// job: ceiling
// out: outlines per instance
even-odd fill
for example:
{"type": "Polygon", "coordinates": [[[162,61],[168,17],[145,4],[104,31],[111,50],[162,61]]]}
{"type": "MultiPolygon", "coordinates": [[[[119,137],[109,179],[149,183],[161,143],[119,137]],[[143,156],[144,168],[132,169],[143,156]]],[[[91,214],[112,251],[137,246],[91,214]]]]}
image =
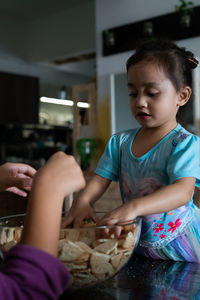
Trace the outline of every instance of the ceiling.
{"type": "Polygon", "coordinates": [[[66,10],[74,7],[84,2],[92,1],[90,0],[57,0],[59,1],[53,0],[0,0],[0,16],[19,19],[26,21],[31,21],[35,20],[39,18],[43,18],[59,12],[63,10],[66,10]]]}
{"type": "MultiPolygon", "coordinates": [[[[81,4],[91,2],[95,0],[33,0],[0,0],[0,17],[15,19],[17,21],[21,21],[30,22],[53,15],[57,13],[71,9],[81,4]]],[[[87,76],[91,77],[95,77],[95,58],[90,59],[79,59],[75,62],[70,62],[64,61],[58,64],[52,61],[46,64],[58,70],[87,76]]],[[[76,56],[72,58],[76,60],[76,56]]]]}

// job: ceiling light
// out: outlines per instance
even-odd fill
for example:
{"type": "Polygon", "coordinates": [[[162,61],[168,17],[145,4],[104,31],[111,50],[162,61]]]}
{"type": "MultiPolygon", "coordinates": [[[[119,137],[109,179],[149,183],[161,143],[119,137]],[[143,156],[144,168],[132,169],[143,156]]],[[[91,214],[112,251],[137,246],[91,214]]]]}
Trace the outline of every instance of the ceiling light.
{"type": "Polygon", "coordinates": [[[54,104],[58,104],[62,105],[73,106],[74,102],[70,100],[66,100],[54,98],[45,97],[41,97],[40,100],[42,102],[54,104]]]}
{"type": "Polygon", "coordinates": [[[90,106],[90,104],[86,102],[77,102],[77,106],[83,108],[89,108],[90,106]]]}
{"type": "MultiPolygon", "coordinates": [[[[75,103],[71,100],[66,100],[54,98],[45,97],[41,97],[40,100],[41,102],[55,104],[70,106],[73,106],[74,104],[75,103]]],[[[88,108],[91,106],[86,102],[78,102],[77,105],[79,107],[84,108],[88,108]]]]}

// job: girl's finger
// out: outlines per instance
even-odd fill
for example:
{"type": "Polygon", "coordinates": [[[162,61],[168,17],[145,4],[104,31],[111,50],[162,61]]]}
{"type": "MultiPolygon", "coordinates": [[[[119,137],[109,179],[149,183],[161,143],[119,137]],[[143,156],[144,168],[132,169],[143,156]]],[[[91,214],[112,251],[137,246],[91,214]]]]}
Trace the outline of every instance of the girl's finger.
{"type": "Polygon", "coordinates": [[[95,223],[98,223],[99,219],[94,211],[91,212],[91,217],[95,223]]]}
{"type": "Polygon", "coordinates": [[[61,222],[61,228],[64,228],[72,224],[73,222],[73,218],[68,217],[64,217],[61,222]]]}
{"type": "Polygon", "coordinates": [[[121,226],[115,226],[114,231],[114,236],[115,238],[119,238],[121,234],[122,228],[121,226]]]}
{"type": "Polygon", "coordinates": [[[75,228],[79,228],[83,220],[83,218],[78,218],[77,220],[77,218],[73,220],[73,227],[75,228]]]}

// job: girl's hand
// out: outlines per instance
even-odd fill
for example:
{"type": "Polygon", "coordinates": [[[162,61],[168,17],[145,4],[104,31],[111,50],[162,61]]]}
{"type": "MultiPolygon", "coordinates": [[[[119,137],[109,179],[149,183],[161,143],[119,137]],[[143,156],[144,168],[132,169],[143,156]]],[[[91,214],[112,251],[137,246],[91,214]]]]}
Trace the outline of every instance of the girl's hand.
{"type": "Polygon", "coordinates": [[[107,225],[124,224],[129,223],[134,219],[137,217],[132,207],[132,201],[128,201],[112,211],[106,214],[101,218],[97,224],[98,226],[107,225]]]}
{"type": "Polygon", "coordinates": [[[18,163],[6,163],[0,166],[0,191],[8,191],[16,194],[20,196],[25,197],[27,196],[27,191],[30,191],[32,184],[32,179],[36,172],[36,170],[30,166],[26,164],[18,163]]]}
{"type": "Polygon", "coordinates": [[[76,200],[75,200],[66,218],[65,217],[62,221],[61,227],[64,228],[70,225],[71,225],[75,228],[76,228],[80,227],[81,223],[86,219],[91,218],[95,223],[98,222],[98,219],[93,208],[91,207],[89,203],[86,203],[76,202],[76,200]]]}

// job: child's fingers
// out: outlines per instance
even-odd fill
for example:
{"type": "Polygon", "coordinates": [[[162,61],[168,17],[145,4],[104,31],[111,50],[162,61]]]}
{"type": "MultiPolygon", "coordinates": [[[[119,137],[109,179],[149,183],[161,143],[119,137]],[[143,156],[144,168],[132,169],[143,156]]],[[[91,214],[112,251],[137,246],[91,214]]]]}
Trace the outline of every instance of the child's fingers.
{"type": "Polygon", "coordinates": [[[99,220],[97,224],[97,226],[99,226],[108,225],[108,226],[110,225],[114,225],[118,223],[118,219],[114,218],[110,218],[108,215],[108,217],[104,217],[99,220]]]}
{"type": "Polygon", "coordinates": [[[12,193],[16,194],[22,197],[26,197],[27,196],[27,192],[26,192],[23,190],[16,187],[10,187],[5,190],[8,191],[12,193]]]}
{"type": "Polygon", "coordinates": [[[73,221],[73,227],[75,228],[79,228],[81,224],[84,219],[85,218],[75,218],[73,221]]]}
{"type": "Polygon", "coordinates": [[[64,217],[61,222],[61,228],[64,228],[72,224],[73,222],[73,217],[64,217]]]}
{"type": "Polygon", "coordinates": [[[105,239],[109,237],[109,228],[98,228],[96,229],[95,230],[95,235],[96,239],[105,239]]]}
{"type": "Polygon", "coordinates": [[[95,223],[98,223],[99,219],[94,211],[91,211],[91,217],[95,223]]]}
{"type": "Polygon", "coordinates": [[[115,238],[119,238],[120,234],[121,236],[122,227],[120,226],[115,226],[114,229],[114,236],[115,238]]]}

